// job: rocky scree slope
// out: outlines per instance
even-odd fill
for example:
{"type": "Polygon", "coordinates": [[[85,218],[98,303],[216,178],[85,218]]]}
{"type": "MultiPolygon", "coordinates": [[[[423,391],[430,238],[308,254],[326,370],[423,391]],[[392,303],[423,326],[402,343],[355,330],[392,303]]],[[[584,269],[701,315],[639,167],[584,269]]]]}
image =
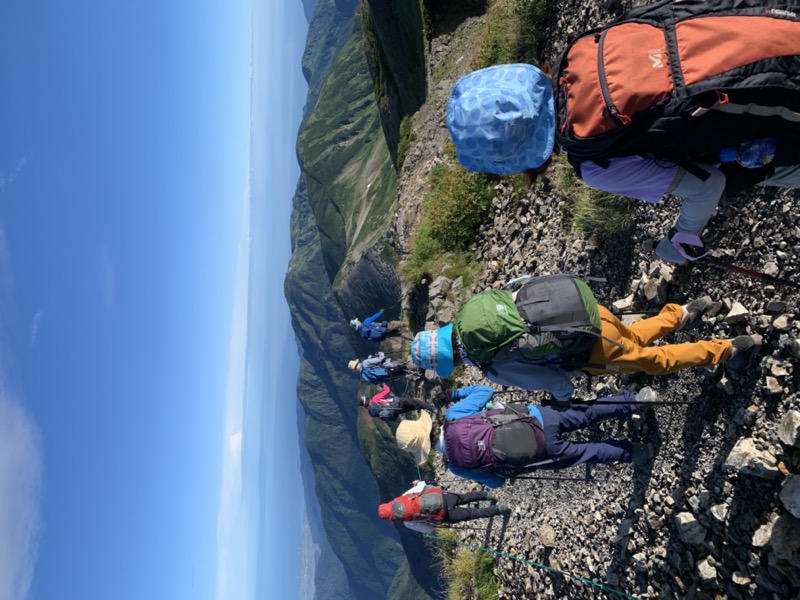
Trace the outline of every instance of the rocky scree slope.
{"type": "MultiPolygon", "coordinates": [[[[633,422],[607,424],[588,433],[594,439],[625,436],[657,444],[657,456],[645,467],[605,465],[592,469],[598,483],[518,481],[499,490],[499,500],[514,507],[512,517],[463,525],[460,540],[584,577],[640,598],[796,598],[800,592],[800,428],[798,291],[699,265],[674,268],[653,259],[652,245],[669,228],[680,206],[676,198],[654,206],[637,204],[635,224],[629,232],[604,241],[570,232],[562,214],[563,202],[546,184],[536,194],[498,183],[493,208],[473,247],[484,268],[482,280],[470,290],[444,273],[432,275],[422,309],[428,327],[450,319],[460,303],[474,293],[522,274],[567,272],[606,279],[591,285],[599,301],[606,307],[652,309],[669,302],[683,303],[709,293],[718,302],[701,328],[670,335],[668,343],[760,332],[764,337],[763,349],[749,372],[736,382],[721,369],[685,371],[669,376],[596,377],[582,382],[578,395],[589,399],[614,392],[619,387],[653,386],[660,400],[696,400],[696,404],[656,407],[653,416],[633,422]],[[487,527],[475,532],[476,523],[487,527]]],[[[707,230],[706,240],[718,255],[755,269],[800,282],[798,192],[765,189],[723,201],[707,230]]],[[[446,62],[453,66],[445,79],[429,88],[429,99],[412,120],[417,139],[410,149],[398,185],[399,207],[396,220],[399,244],[406,257],[431,169],[448,158],[442,149],[447,137],[443,116],[447,99],[456,78],[468,71],[481,16],[467,18],[431,41],[429,71],[446,62]]],[[[614,598],[621,597],[516,560],[502,558],[495,563],[501,598],[614,598]]],[[[545,37],[544,56],[552,59],[571,36],[614,17],[602,6],[570,1],[556,3],[545,37]]],[[[454,386],[486,381],[476,369],[467,369],[454,386]]],[[[454,489],[469,489],[474,485],[440,472],[441,482],[454,489]]],[[[426,381],[419,393],[432,397],[442,388],[442,381],[426,381]]],[[[512,397],[522,401],[544,401],[543,395],[521,393],[512,397]]],[[[559,474],[581,478],[585,471],[580,467],[559,474]]],[[[420,307],[408,305],[409,289],[405,289],[406,312],[418,312],[420,307]]]]}

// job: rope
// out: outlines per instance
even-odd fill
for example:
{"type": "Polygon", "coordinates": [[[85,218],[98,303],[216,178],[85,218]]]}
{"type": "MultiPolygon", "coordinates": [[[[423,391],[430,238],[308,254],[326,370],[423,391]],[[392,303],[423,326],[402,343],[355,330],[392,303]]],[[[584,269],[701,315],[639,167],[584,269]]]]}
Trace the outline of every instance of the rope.
{"type": "Polygon", "coordinates": [[[588,579],[573,574],[568,572],[556,569],[528,560],[502,552],[481,546],[473,545],[455,540],[449,540],[430,534],[424,534],[424,537],[455,544],[476,551],[487,552],[497,556],[522,563],[551,572],[560,574],[585,584],[596,587],[604,591],[621,596],[630,600],[642,600],[639,598],[588,579]]]}

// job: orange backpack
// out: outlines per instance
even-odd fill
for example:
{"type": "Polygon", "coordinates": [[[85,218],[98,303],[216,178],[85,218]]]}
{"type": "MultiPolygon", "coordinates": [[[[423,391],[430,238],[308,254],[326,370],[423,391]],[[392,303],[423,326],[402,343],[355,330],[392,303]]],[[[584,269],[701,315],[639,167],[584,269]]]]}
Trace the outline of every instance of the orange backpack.
{"type": "Polygon", "coordinates": [[[612,157],[639,155],[681,163],[719,162],[719,150],[760,137],[775,138],[777,147],[773,166],[800,164],[800,6],[796,0],[665,0],[634,9],[605,27],[586,32],[570,43],[559,59],[553,74],[557,120],[557,140],[576,168],[581,161],[592,161],[604,168],[612,157]]]}

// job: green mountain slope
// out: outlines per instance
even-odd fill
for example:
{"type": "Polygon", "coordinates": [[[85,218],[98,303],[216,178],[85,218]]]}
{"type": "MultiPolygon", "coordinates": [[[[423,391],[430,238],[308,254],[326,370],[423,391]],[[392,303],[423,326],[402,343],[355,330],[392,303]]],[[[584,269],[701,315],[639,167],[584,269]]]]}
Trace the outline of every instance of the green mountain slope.
{"type": "Polygon", "coordinates": [[[378,529],[373,514],[379,500],[377,486],[357,444],[355,398],[357,383],[343,372],[338,358],[351,352],[346,332],[338,317],[331,287],[324,273],[319,243],[315,243],[315,226],[303,191],[296,196],[293,223],[294,251],[285,282],[285,290],[297,339],[304,352],[298,384],[298,395],[306,415],[304,439],[314,467],[317,494],[328,539],[344,566],[353,595],[360,598],[384,598],[402,556],[396,537],[378,529]]]}
{"type": "Polygon", "coordinates": [[[396,175],[384,135],[371,76],[366,61],[360,17],[354,15],[356,0],[318,0],[302,65],[310,85],[306,113],[296,146],[302,174],[295,199],[291,225],[293,253],[285,281],[285,292],[302,358],[297,392],[305,414],[304,439],[314,469],[314,486],[329,547],[323,546],[315,578],[317,597],[338,598],[343,592],[357,598],[430,598],[435,585],[430,556],[419,537],[376,518],[377,504],[403,492],[418,472],[411,458],[396,447],[390,429],[357,412],[357,381],[346,368],[348,358],[366,353],[346,324],[351,315],[361,316],[396,303],[399,293],[390,225],[396,189],[396,175]],[[330,587],[340,585],[342,567],[350,589],[345,592],[330,587]]]}
{"type": "Polygon", "coordinates": [[[374,245],[386,229],[396,190],[396,176],[381,129],[379,116],[374,100],[372,82],[366,62],[360,25],[355,21],[352,30],[301,129],[298,139],[297,149],[311,205],[319,231],[326,271],[330,280],[334,280],[348,258],[351,265],[356,263],[367,249],[374,245]]]}
{"type": "MultiPolygon", "coordinates": [[[[296,197],[292,226],[294,251],[285,282],[285,290],[297,339],[304,352],[298,384],[298,395],[306,416],[304,439],[314,467],[317,496],[327,537],[345,570],[352,593],[358,598],[385,598],[398,570],[405,561],[403,547],[394,528],[375,518],[377,504],[381,501],[378,484],[362,452],[358,437],[356,394],[357,382],[343,371],[341,359],[352,351],[344,326],[339,321],[332,288],[325,276],[312,215],[302,186],[296,197]]],[[[392,493],[402,493],[402,487],[415,473],[413,462],[379,434],[383,444],[381,452],[389,466],[381,470],[382,479],[393,482],[392,493]]],[[[425,595],[412,576],[408,581],[393,586],[415,596],[425,595]]],[[[425,575],[426,553],[421,550],[422,563],[405,570],[419,579],[425,575]]],[[[324,579],[324,573],[320,573],[320,584],[324,579]]]]}
{"type": "Polygon", "coordinates": [[[424,102],[426,94],[425,48],[423,8],[420,0],[408,0],[401,2],[388,2],[384,0],[360,0],[360,8],[367,60],[373,80],[376,99],[386,140],[395,164],[399,137],[400,122],[404,116],[414,114],[424,102]]]}

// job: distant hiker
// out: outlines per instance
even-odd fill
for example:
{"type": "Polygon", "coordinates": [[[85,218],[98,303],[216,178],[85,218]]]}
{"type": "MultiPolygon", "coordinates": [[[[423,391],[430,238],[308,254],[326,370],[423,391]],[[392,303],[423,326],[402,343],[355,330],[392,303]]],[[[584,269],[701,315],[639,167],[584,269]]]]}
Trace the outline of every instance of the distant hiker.
{"type": "Polygon", "coordinates": [[[358,332],[362,339],[373,342],[380,342],[388,337],[403,336],[402,325],[402,321],[385,321],[375,322],[384,313],[384,309],[380,309],[377,313],[365,319],[363,322],[358,319],[352,319],[349,324],[358,332]]]}
{"type": "Polygon", "coordinates": [[[413,364],[394,360],[385,356],[383,352],[380,352],[375,355],[371,356],[363,361],[356,359],[349,361],[348,368],[358,374],[360,379],[364,382],[379,385],[387,381],[402,377],[409,379],[415,380],[421,377],[421,373],[418,367],[413,364]]]}
{"type": "Polygon", "coordinates": [[[485,507],[467,507],[461,506],[476,501],[496,499],[491,492],[479,491],[461,494],[448,491],[436,486],[429,485],[424,481],[416,481],[414,486],[392,501],[380,504],[378,508],[378,516],[382,519],[401,521],[408,528],[421,533],[432,533],[438,523],[453,523],[508,514],[511,510],[505,505],[499,503],[485,507]]]}
{"type": "Polygon", "coordinates": [[[368,401],[366,396],[361,396],[361,405],[366,407],[370,416],[381,419],[388,422],[393,421],[401,414],[409,411],[418,410],[426,410],[436,413],[436,408],[434,405],[419,399],[396,396],[390,399],[385,399],[391,392],[390,387],[383,383],[383,388],[381,392],[372,397],[371,401],[368,401]]]}
{"type": "Polygon", "coordinates": [[[574,389],[571,379],[584,373],[605,374],[643,372],[653,375],[665,375],[685,368],[713,366],[724,361],[730,371],[741,372],[762,343],[760,335],[744,335],[731,339],[716,339],[677,344],[650,345],[668,333],[696,326],[713,301],[707,296],[684,305],[666,304],[658,315],[626,326],[608,310],[598,304],[585,282],[572,276],[562,274],[540,277],[525,277],[514,280],[501,290],[488,290],[475,296],[461,307],[453,323],[440,328],[418,333],[412,342],[411,355],[413,362],[421,368],[434,370],[441,378],[450,377],[455,366],[462,363],[479,367],[488,379],[498,384],[530,390],[545,390],[552,394],[557,404],[567,406],[574,389]]]}
{"type": "Polygon", "coordinates": [[[415,420],[405,419],[398,425],[395,434],[396,442],[399,448],[411,454],[418,466],[427,462],[431,448],[431,442],[430,437],[433,423],[430,413],[424,410],[419,412],[419,418],[415,420]]]}
{"type": "Polygon", "coordinates": [[[452,399],[457,402],[447,411],[437,450],[444,453],[448,467],[455,475],[476,481],[492,488],[502,486],[506,479],[537,470],[557,470],[585,463],[608,463],[615,462],[644,464],[654,455],[654,447],[649,444],[634,444],[627,440],[606,440],[598,442],[571,442],[563,438],[563,434],[578,430],[612,418],[627,417],[640,412],[642,405],[631,392],[624,391],[617,395],[599,399],[596,403],[579,405],[560,411],[547,406],[527,405],[506,405],[486,407],[493,395],[492,388],[485,386],[471,386],[452,391],[452,399]],[[623,404],[605,404],[605,402],[623,402],[623,404]]]}
{"type": "Polygon", "coordinates": [[[601,30],[592,30],[577,37],[562,54],[551,78],[530,64],[497,65],[468,74],[457,81],[448,104],[446,122],[460,163],[470,171],[507,175],[525,171],[532,175],[545,171],[553,154],[565,152],[577,175],[591,187],[655,204],[666,194],[684,198],[680,213],[668,235],[657,245],[656,254],[665,261],[681,264],[707,255],[701,235],[724,192],[733,194],[755,185],[800,188],[800,54],[800,24],[796,0],[684,0],[680,2],[657,2],[633,9],[601,30]]]}

